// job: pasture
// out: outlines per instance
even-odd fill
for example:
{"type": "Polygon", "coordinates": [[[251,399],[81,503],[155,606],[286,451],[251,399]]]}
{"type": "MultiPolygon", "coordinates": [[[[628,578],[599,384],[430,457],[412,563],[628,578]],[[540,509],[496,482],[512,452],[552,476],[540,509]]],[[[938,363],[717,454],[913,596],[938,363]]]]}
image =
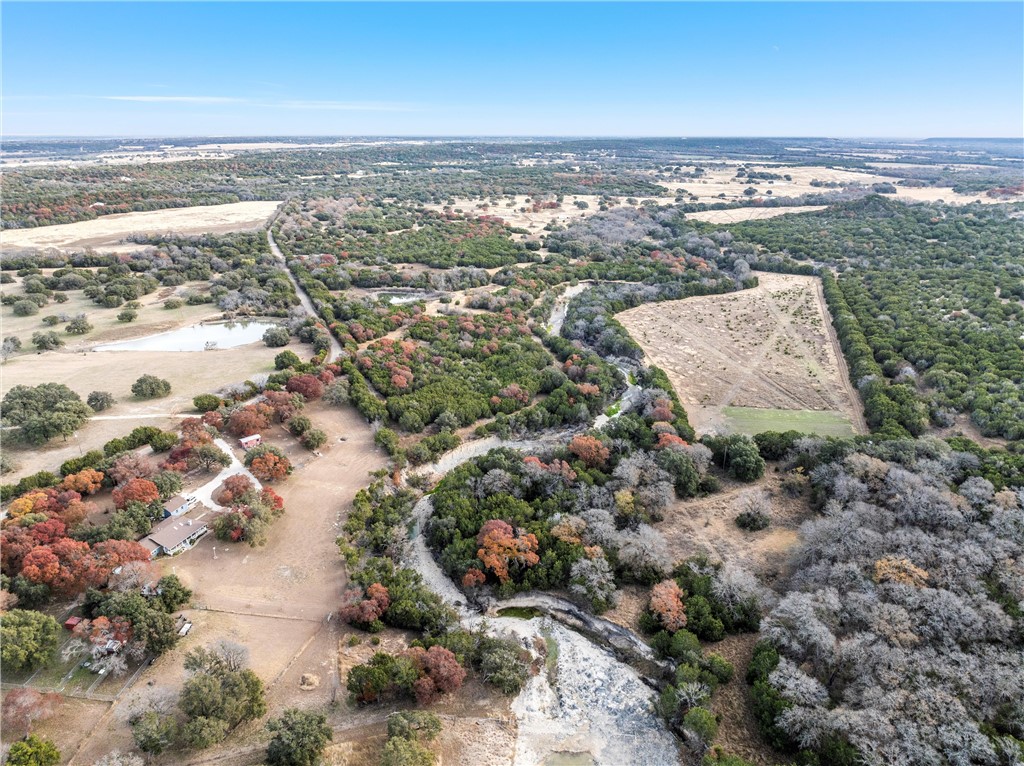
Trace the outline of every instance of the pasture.
{"type": "Polygon", "coordinates": [[[698,433],[765,430],[772,424],[798,423],[805,429],[820,433],[837,433],[843,426],[863,431],[860,403],[849,384],[817,278],[792,275],[758,274],[760,284],[755,288],[732,293],[641,306],[622,313],[617,317],[643,349],[649,361],[666,370],[698,433]]]}

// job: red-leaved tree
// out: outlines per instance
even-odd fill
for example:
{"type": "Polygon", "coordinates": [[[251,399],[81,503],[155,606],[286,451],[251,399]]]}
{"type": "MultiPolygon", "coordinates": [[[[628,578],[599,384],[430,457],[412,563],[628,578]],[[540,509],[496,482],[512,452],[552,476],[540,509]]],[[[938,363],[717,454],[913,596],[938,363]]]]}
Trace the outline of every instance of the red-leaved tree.
{"type": "Polygon", "coordinates": [[[685,627],[687,623],[685,608],[682,598],[683,593],[675,580],[668,579],[653,586],[650,598],[650,610],[668,631],[674,632],[685,627]]]}
{"type": "Polygon", "coordinates": [[[114,489],[112,494],[115,505],[118,509],[124,508],[128,502],[139,502],[148,505],[159,498],[159,491],[157,487],[152,481],[142,478],[134,478],[114,489]]]}
{"type": "Polygon", "coordinates": [[[600,468],[605,465],[610,455],[610,451],[598,438],[587,435],[578,435],[571,440],[568,447],[570,452],[575,455],[590,468],[600,468]]]}
{"type": "Polygon", "coordinates": [[[479,548],[477,554],[478,559],[499,578],[502,584],[510,579],[509,569],[510,563],[529,568],[541,560],[536,552],[539,546],[536,536],[521,530],[514,530],[507,522],[500,520],[489,520],[481,528],[477,537],[479,548]]]}

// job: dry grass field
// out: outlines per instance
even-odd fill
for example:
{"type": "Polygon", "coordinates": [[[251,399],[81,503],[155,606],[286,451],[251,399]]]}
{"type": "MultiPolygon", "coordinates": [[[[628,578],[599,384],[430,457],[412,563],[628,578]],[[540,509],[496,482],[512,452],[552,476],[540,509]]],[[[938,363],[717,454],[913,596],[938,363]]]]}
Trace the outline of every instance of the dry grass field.
{"type": "Polygon", "coordinates": [[[272,201],[252,201],[220,205],[189,207],[102,216],[93,220],[28,229],[4,230],[0,236],[0,252],[25,248],[56,248],[68,250],[90,247],[99,250],[124,250],[125,246],[117,247],[123,238],[132,233],[146,233],[155,234],[171,232],[183,234],[223,233],[260,228],[268,220],[280,203],[272,201]]]}
{"type": "MultiPolygon", "coordinates": [[[[766,171],[780,175],[789,175],[792,179],[764,180],[752,185],[746,178],[736,178],[736,171],[741,165],[731,163],[707,167],[703,178],[676,180],[652,179],[675,193],[682,188],[700,202],[742,202],[751,199],[742,193],[749,186],[753,185],[760,193],[754,197],[765,195],[770,189],[774,197],[795,197],[805,194],[828,192],[828,188],[812,186],[813,181],[868,185],[886,182],[894,183],[900,179],[878,172],[868,172],[812,166],[803,167],[765,166],[750,162],[742,166],[749,170],[766,171]]],[[[958,204],[976,201],[991,202],[999,201],[980,195],[957,194],[947,187],[935,187],[911,188],[898,186],[895,199],[915,201],[942,201],[958,204]]],[[[721,222],[747,219],[727,219],[721,222]]],[[[698,220],[708,220],[691,215],[698,220]]]]}
{"type": "Polygon", "coordinates": [[[689,220],[697,220],[714,224],[735,223],[752,220],[762,220],[777,217],[783,215],[810,212],[825,209],[826,206],[812,206],[774,207],[753,207],[724,210],[710,210],[685,214],[685,218],[689,220]]]}
{"type": "MultiPolygon", "coordinates": [[[[439,204],[427,205],[428,208],[440,211],[448,207],[468,215],[478,216],[484,215],[502,218],[508,226],[530,230],[531,235],[539,235],[550,222],[565,226],[580,218],[593,215],[599,212],[600,196],[592,195],[566,195],[559,208],[543,209],[536,212],[532,212],[532,202],[527,202],[528,195],[516,195],[511,207],[507,196],[498,198],[498,204],[490,204],[490,198],[478,199],[456,198],[453,205],[439,204]],[[580,209],[574,203],[578,201],[587,203],[588,208],[580,209]]],[[[671,204],[674,198],[659,199],[662,204],[671,204]]]]}
{"type": "MultiPolygon", "coordinates": [[[[699,433],[739,431],[745,424],[731,408],[756,408],[763,411],[798,410],[832,413],[821,426],[835,427],[836,413],[862,431],[859,402],[849,385],[817,279],[810,277],[761,273],[757,288],[723,295],[707,296],[637,307],[617,316],[653,363],[665,369],[699,433]]],[[[757,412],[770,418],[766,429],[815,431],[816,423],[805,416],[794,417],[789,424],[785,413],[757,412]]]]}
{"type": "Polygon", "coordinates": [[[85,398],[92,390],[111,392],[118,401],[114,406],[93,417],[69,441],[53,440],[43,447],[25,448],[6,440],[4,447],[18,469],[3,480],[12,481],[40,470],[53,470],[66,460],[88,450],[100,448],[109,439],[124,435],[139,425],[150,425],[168,429],[183,415],[194,415],[192,397],[225,385],[242,382],[256,374],[273,372],[273,357],[281,350],[269,348],[260,342],[230,349],[198,352],[51,352],[16,356],[0,367],[0,397],[16,385],[36,385],[42,382],[63,383],[85,398]],[[171,382],[172,392],[167,398],[137,401],[131,393],[131,386],[138,377],[147,373],[154,374],[171,382]]]}

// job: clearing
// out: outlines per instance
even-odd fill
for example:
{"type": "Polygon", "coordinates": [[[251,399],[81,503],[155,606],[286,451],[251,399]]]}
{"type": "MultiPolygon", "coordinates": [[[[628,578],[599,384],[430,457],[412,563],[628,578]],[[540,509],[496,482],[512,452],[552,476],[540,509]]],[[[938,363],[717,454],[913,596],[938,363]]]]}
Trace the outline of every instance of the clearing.
{"type": "Polygon", "coordinates": [[[197,206],[102,216],[92,220],[27,229],[4,230],[1,237],[0,252],[28,248],[57,248],[67,250],[78,250],[90,247],[98,250],[127,252],[143,247],[138,245],[123,245],[120,240],[133,233],[161,234],[171,232],[183,234],[227,233],[261,228],[281,203],[276,201],[251,201],[221,205],[197,206]]]}
{"type": "MultiPolygon", "coordinates": [[[[54,439],[39,448],[5,443],[4,448],[18,468],[3,479],[11,482],[40,470],[53,470],[64,461],[92,449],[100,449],[108,439],[125,435],[139,425],[150,425],[170,430],[181,417],[197,415],[191,402],[194,396],[249,379],[255,375],[274,372],[273,358],[283,349],[266,347],[261,341],[231,349],[194,352],[135,351],[131,352],[70,352],[54,351],[38,354],[24,354],[14,357],[3,365],[0,397],[16,385],[34,386],[42,382],[64,383],[84,399],[90,392],[98,390],[111,392],[117,401],[115,405],[93,417],[68,441],[54,439]],[[131,385],[145,372],[170,381],[172,393],[165,398],[138,400],[131,394],[131,385]]],[[[306,352],[295,344],[293,350],[306,352]]]]}
{"type": "Polygon", "coordinates": [[[805,206],[777,207],[752,207],[722,210],[710,210],[685,214],[685,218],[689,220],[696,220],[716,224],[722,224],[735,223],[752,220],[763,220],[783,215],[818,211],[827,207],[822,205],[809,205],[805,206]]]}
{"type": "Polygon", "coordinates": [[[817,277],[758,273],[759,285],[749,290],[641,306],[616,316],[644,350],[649,360],[666,371],[688,413],[692,424],[699,433],[756,432],[767,430],[794,430],[835,433],[844,421],[856,432],[865,432],[860,403],[848,380],[844,360],[835,337],[817,277]]]}

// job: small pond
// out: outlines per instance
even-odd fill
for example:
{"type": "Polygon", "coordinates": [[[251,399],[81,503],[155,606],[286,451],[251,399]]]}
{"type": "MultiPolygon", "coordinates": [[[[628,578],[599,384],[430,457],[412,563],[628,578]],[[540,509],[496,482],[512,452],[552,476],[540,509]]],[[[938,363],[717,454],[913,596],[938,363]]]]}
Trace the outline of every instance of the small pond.
{"type": "Polygon", "coordinates": [[[278,325],[264,320],[250,320],[252,321],[216,322],[208,322],[168,332],[156,334],[127,341],[99,345],[94,350],[101,351],[154,351],[181,352],[202,351],[208,348],[223,349],[241,346],[261,340],[265,330],[278,325]]]}
{"type": "Polygon", "coordinates": [[[431,299],[436,294],[423,291],[395,292],[385,292],[374,293],[373,297],[380,300],[384,300],[393,305],[398,305],[427,300],[431,299]]]}

